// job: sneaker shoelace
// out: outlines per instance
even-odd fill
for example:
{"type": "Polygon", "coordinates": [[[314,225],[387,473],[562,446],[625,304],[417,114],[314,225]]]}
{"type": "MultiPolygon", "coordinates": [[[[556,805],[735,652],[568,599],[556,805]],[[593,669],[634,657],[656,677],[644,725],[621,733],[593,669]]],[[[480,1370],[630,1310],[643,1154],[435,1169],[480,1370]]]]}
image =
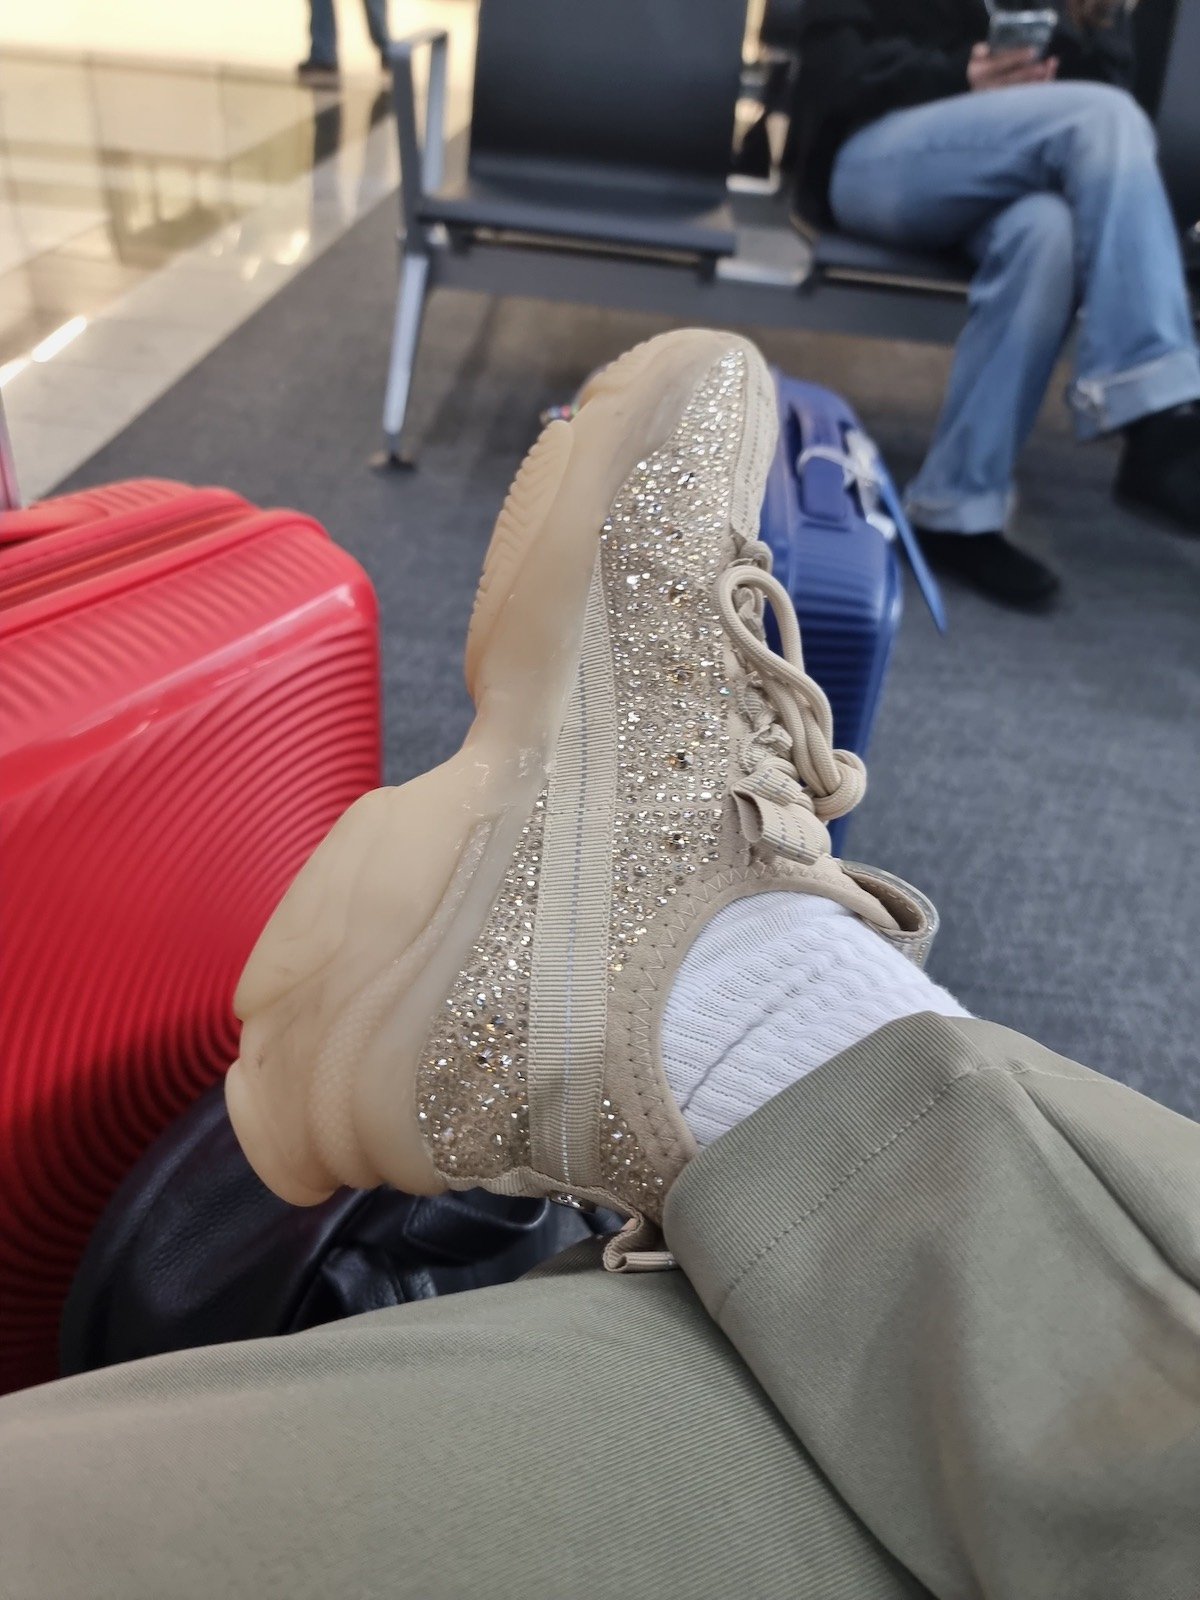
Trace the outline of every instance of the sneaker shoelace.
{"type": "Polygon", "coordinates": [[[827,696],[805,669],[800,627],[787,589],[757,561],[770,558],[764,547],[745,552],[751,559],[727,567],[718,580],[716,594],[723,628],[745,675],[735,689],[749,732],[736,755],[741,769],[731,787],[745,831],[753,844],[761,841],[779,853],[806,862],[829,850],[823,824],[852,811],[866,792],[866,769],[857,754],[833,747],[833,717],[827,696]],[[763,624],[766,604],[772,607],[780,633],[781,655],[767,646],[763,624]]]}

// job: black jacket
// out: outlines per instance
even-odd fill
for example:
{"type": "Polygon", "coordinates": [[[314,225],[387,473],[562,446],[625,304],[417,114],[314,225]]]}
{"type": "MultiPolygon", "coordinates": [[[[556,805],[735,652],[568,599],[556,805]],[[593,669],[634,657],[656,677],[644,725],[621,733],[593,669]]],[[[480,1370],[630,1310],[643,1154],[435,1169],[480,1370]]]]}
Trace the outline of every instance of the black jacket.
{"type": "MultiPolygon", "coordinates": [[[[827,221],[829,180],[838,148],[852,132],[892,111],[967,92],[967,68],[972,47],[987,37],[990,13],[982,0],[805,0],[800,25],[800,60],[790,149],[797,178],[797,208],[801,216],[827,221]]],[[[1128,15],[1123,10],[1111,27],[1083,33],[1064,18],[1049,52],[1060,59],[1060,78],[1094,80],[1128,87],[1132,77],[1132,49],[1128,15]]]]}

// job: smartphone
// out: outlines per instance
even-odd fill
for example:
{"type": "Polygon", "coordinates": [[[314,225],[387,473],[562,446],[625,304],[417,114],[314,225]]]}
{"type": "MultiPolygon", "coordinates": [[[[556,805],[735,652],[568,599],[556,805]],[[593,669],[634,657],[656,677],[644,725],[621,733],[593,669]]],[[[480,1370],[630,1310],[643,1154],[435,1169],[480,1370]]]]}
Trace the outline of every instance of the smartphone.
{"type": "Polygon", "coordinates": [[[997,53],[1033,49],[1038,60],[1044,58],[1058,23],[1058,13],[1052,9],[1030,9],[992,12],[988,42],[990,51],[997,53]]]}

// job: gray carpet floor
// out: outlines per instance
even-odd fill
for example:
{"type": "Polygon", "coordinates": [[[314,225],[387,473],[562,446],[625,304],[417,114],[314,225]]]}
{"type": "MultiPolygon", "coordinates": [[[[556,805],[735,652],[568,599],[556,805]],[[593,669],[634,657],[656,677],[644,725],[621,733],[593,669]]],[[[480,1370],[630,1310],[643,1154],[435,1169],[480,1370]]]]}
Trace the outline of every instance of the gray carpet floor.
{"type": "MultiPolygon", "coordinates": [[[[996,610],[959,588],[948,592],[952,632],[940,639],[912,593],[873,751],[871,791],[850,832],[849,854],[889,866],[920,884],[940,902],[944,928],[931,970],[976,1012],[1025,1032],[1192,1115],[1200,1115],[1200,894],[1200,546],[1172,539],[1115,510],[1106,494],[1115,459],[1106,447],[1074,448],[1058,398],[1050,401],[1023,463],[1021,533],[1064,569],[1070,598],[1057,616],[1029,618],[996,610]]],[[[389,778],[401,781],[451,753],[469,719],[459,659],[480,558],[510,476],[533,435],[538,408],[568,395],[586,371],[664,325],[654,318],[450,294],[431,303],[418,379],[421,470],[409,477],[376,476],[365,464],[375,446],[394,278],[394,208],[383,204],[80,471],[71,487],[141,473],[228,484],[262,504],[292,504],[318,517],[365,565],[377,585],[383,613],[389,778]]],[[[761,341],[771,360],[847,392],[902,478],[914,469],[933,425],[949,362],[946,351],[825,336],[770,334],[761,341]]]]}

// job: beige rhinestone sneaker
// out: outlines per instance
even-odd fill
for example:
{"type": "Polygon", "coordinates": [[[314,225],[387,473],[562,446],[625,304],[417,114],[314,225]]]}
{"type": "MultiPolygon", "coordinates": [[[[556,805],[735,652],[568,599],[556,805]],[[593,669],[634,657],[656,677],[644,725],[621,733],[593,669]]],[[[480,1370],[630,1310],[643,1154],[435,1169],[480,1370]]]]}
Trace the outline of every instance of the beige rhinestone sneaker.
{"type": "Polygon", "coordinates": [[[829,703],[805,672],[796,617],[757,537],[758,511],[776,434],[773,387],[758,351],[732,335],[684,330],[634,349],[590,384],[575,420],[550,424],[524,462],[501,513],[486,560],[466,647],[466,677],[478,714],[461,750],[446,764],[400,788],[375,791],[351,807],[301,873],[263,933],[237,992],[243,1050],[226,1083],[231,1119],[248,1157],[269,1187],[296,1204],[320,1201],[340,1182],[365,1188],[385,1181],[421,1194],[468,1186],[610,1206],[632,1220],[607,1254],[610,1266],[663,1265],[651,1244],[667,1190],[696,1148],[660,1070],[659,1023],[676,968],[705,921],[738,896],[780,889],[837,899],[920,962],[936,921],[927,900],[889,875],[832,859],[825,823],[855,805],[866,781],[857,758],[832,749],[829,703]],[[766,648],[761,618],[768,603],[780,620],[784,657],[766,648]]]}

